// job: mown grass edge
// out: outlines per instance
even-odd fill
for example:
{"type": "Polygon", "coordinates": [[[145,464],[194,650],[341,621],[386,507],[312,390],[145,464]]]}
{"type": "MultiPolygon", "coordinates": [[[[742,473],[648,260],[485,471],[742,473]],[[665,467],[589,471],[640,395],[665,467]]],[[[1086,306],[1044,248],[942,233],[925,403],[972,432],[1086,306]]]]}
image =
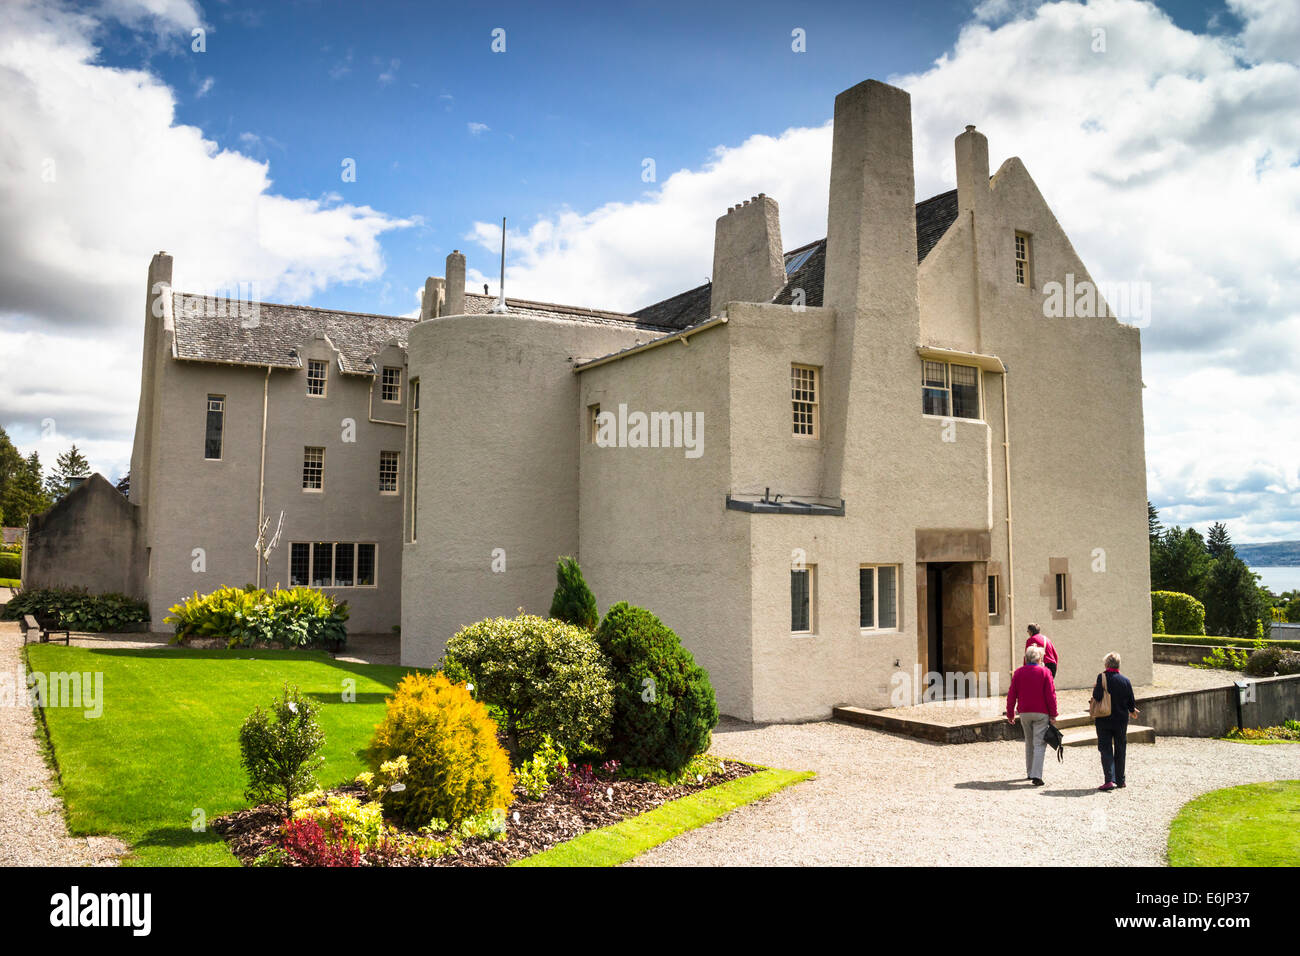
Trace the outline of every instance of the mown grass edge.
{"type": "Polygon", "coordinates": [[[766,798],[785,788],[813,777],[814,772],[765,769],[754,774],[675,800],[655,809],[612,825],[586,833],[572,840],[512,864],[525,867],[580,866],[601,867],[619,865],[675,837],[713,821],[739,807],[766,798]]]}

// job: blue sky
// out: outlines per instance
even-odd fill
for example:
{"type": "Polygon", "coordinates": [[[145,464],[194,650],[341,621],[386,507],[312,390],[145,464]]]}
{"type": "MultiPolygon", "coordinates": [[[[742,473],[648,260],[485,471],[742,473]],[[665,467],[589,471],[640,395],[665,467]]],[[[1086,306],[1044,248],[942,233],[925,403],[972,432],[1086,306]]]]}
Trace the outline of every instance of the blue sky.
{"type": "Polygon", "coordinates": [[[918,199],[953,187],[952,139],[969,122],[989,136],[992,165],[1020,156],[1095,279],[1150,284],[1153,313],[1142,331],[1149,494],[1169,525],[1226,521],[1239,541],[1300,537],[1300,214],[1300,3],[1295,0],[935,0],[931,2],[636,4],[239,3],[217,0],[6,0],[0,13],[0,357],[0,421],[22,450],[50,462],[74,440],[110,479],[128,468],[137,401],[144,278],[152,252],[173,254],[178,288],[201,293],[250,284],[261,299],[405,315],[453,247],[467,252],[470,282],[496,284],[500,216],[510,217],[507,287],[510,295],[631,311],[707,279],[715,218],[738,200],[762,191],[778,199],[786,248],[824,236],[833,96],[870,76],[911,92],[918,199]],[[494,29],[505,29],[505,53],[492,52],[494,29]],[[356,161],[355,183],[340,177],[345,158],[356,161]],[[204,29],[204,51],[193,50],[192,30],[204,29]],[[792,50],[794,29],[804,31],[805,51],[792,50]]]}
{"type": "MultiPolygon", "coordinates": [[[[834,94],[867,78],[921,71],[948,50],[975,5],[965,0],[933,0],[913,3],[573,3],[561,15],[536,2],[443,6],[429,3],[208,3],[203,8],[209,25],[205,54],[192,53],[190,37],[177,34],[159,48],[120,24],[105,35],[103,62],[129,68],[146,62],[177,94],[177,122],[195,125],[213,142],[269,163],[276,192],[293,198],[331,194],[423,223],[385,238],[386,276],[369,281],[336,284],[310,297],[312,304],[359,311],[407,311],[416,276],[437,273],[451,248],[464,248],[474,222],[509,217],[512,228],[567,207],[582,209],[643,195],[642,160],[654,158],[659,180],[677,169],[699,167],[715,146],[829,120],[834,94]],[[341,182],[342,159],[356,159],[356,182],[341,182]],[[493,29],[506,30],[506,52],[492,52],[493,29]],[[794,55],[792,30],[805,30],[806,53],[794,55]]],[[[1161,3],[1177,23],[1202,31],[1217,15],[1227,26],[1237,21],[1220,2],[1161,3]]]]}

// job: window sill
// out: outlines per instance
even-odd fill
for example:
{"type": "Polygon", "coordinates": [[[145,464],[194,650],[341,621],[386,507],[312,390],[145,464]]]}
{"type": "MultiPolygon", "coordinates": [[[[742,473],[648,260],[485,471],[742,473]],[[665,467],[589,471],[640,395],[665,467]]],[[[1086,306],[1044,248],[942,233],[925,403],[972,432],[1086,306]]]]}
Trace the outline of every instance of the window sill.
{"type": "Polygon", "coordinates": [[[311,489],[305,488],[301,490],[305,494],[323,494],[323,489],[311,489]]]}
{"type": "Polygon", "coordinates": [[[883,629],[875,628],[859,628],[859,636],[896,636],[904,633],[902,629],[898,628],[883,629]]]}
{"type": "Polygon", "coordinates": [[[946,415],[937,415],[923,412],[921,417],[939,421],[945,421],[962,422],[974,424],[989,425],[986,420],[978,418],[967,418],[958,416],[946,415]]]}

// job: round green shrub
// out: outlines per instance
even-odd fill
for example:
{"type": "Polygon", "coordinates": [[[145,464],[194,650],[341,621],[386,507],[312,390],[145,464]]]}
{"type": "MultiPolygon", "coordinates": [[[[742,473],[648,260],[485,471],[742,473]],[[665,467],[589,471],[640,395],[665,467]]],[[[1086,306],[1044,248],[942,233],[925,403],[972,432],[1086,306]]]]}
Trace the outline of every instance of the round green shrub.
{"type": "Polygon", "coordinates": [[[513,756],[518,760],[531,754],[545,734],[571,754],[579,754],[586,748],[602,748],[607,741],[612,710],[612,684],[606,660],[590,631],[562,622],[523,613],[514,618],[491,618],[464,627],[447,644],[444,659],[444,672],[458,676],[468,674],[475,697],[500,709],[513,756]]]}
{"type": "Polygon", "coordinates": [[[649,611],[621,602],[610,609],[596,631],[596,640],[610,661],[615,683],[610,753],[627,765],[677,772],[694,757],[708,749],[719,715],[715,695],[706,671],[697,665],[676,634],[649,611]]]}
{"type": "Polygon", "coordinates": [[[1243,669],[1247,675],[1259,677],[1278,675],[1287,675],[1300,674],[1300,652],[1289,650],[1275,646],[1269,646],[1252,652],[1243,669]]]}
{"type": "Polygon", "coordinates": [[[1188,635],[1205,634],[1205,605],[1191,595],[1170,591],[1151,591],[1153,633],[1164,633],[1188,635]],[[1155,630],[1158,617],[1162,617],[1163,630],[1155,630]]]}

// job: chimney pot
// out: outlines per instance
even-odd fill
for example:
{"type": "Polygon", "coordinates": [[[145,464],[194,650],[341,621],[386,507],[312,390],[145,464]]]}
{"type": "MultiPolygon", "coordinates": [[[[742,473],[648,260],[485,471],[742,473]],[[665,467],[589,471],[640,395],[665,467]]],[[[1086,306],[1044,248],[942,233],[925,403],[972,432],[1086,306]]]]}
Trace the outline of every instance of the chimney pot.
{"type": "Polygon", "coordinates": [[[966,132],[972,132],[976,130],[976,126],[972,124],[965,125],[966,132]]]}

